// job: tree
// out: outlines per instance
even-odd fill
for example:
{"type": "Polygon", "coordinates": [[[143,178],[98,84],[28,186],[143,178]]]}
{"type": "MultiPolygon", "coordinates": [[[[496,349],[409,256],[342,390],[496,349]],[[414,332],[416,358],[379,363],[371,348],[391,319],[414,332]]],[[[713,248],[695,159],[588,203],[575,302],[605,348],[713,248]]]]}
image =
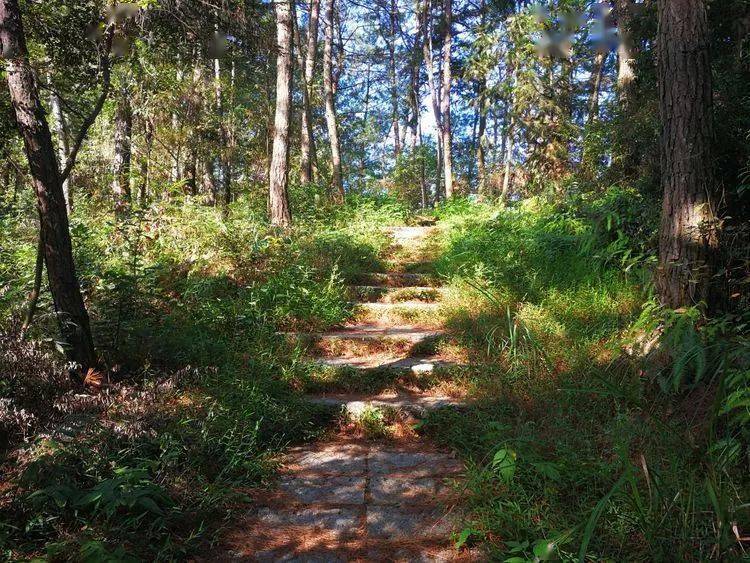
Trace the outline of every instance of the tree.
{"type": "Polygon", "coordinates": [[[632,22],[633,0],[616,0],[615,7],[619,38],[620,39],[617,51],[618,57],[618,71],[617,82],[620,101],[622,105],[626,105],[628,102],[632,85],[635,79],[634,60],[634,50],[631,25],[632,27],[632,22]]]}
{"type": "Polygon", "coordinates": [[[661,124],[661,167],[663,198],[659,244],[659,266],[657,284],[660,301],[668,307],[677,308],[703,302],[711,306],[712,258],[717,250],[716,220],[711,195],[714,189],[711,153],[713,132],[712,113],[712,89],[707,16],[704,0],[658,0],[658,69],[661,124]]]}
{"type": "Polygon", "coordinates": [[[452,0],[443,0],[444,4],[443,54],[442,77],[441,114],[441,132],[443,172],[446,198],[450,199],[453,195],[452,127],[451,122],[451,84],[452,80],[451,69],[452,29],[452,0]]]}
{"type": "MultiPolygon", "coordinates": [[[[54,123],[54,127],[57,138],[58,158],[60,163],[66,162],[70,151],[69,130],[67,120],[61,106],[61,100],[59,95],[55,89],[51,87],[50,91],[50,106],[54,123]]],[[[70,192],[70,176],[63,181],[63,192],[65,197],[66,207],[69,214],[72,210],[72,196],[70,192]]],[[[51,73],[48,73],[48,81],[51,85],[51,73]]]]}
{"type": "Polygon", "coordinates": [[[333,73],[333,56],[334,12],[334,0],[326,0],[325,11],[325,32],[324,47],[323,74],[326,120],[331,151],[332,165],[332,186],[334,198],[342,203],[344,199],[344,192],[342,174],[341,155],[335,104],[335,85],[333,73]]]}
{"type": "Polygon", "coordinates": [[[132,152],[132,125],[133,117],[130,99],[130,92],[127,86],[127,77],[124,77],[117,99],[117,104],[115,114],[115,119],[113,173],[113,181],[112,186],[116,213],[121,213],[130,203],[131,198],[130,179],[132,152]]]}
{"type": "Polygon", "coordinates": [[[270,221],[273,225],[285,227],[291,225],[291,214],[288,196],[288,178],[289,134],[292,81],[292,28],[293,6],[291,0],[277,0],[274,4],[276,16],[277,40],[277,57],[276,98],[272,153],[269,177],[270,181],[269,194],[270,221]]]}
{"type": "Polygon", "coordinates": [[[439,199],[441,191],[441,172],[443,156],[442,145],[442,131],[443,131],[441,110],[440,91],[436,83],[433,55],[432,30],[431,19],[431,0],[424,0],[424,3],[421,15],[424,41],[423,42],[423,56],[426,69],[428,86],[430,93],[433,116],[440,137],[437,144],[437,160],[435,190],[435,200],[439,199]]]}
{"type": "Polygon", "coordinates": [[[400,119],[396,53],[396,36],[398,24],[398,5],[396,0],[390,0],[389,6],[387,10],[388,16],[388,29],[384,36],[388,49],[390,90],[391,104],[391,113],[392,129],[394,140],[394,159],[398,159],[401,152],[400,132],[399,123],[400,119]]]}
{"type": "Polygon", "coordinates": [[[320,0],[310,0],[309,9],[309,20],[307,34],[307,41],[303,72],[304,82],[302,89],[303,93],[303,107],[301,129],[301,167],[300,171],[302,183],[310,183],[313,173],[313,164],[315,157],[315,145],[312,124],[311,100],[318,42],[318,23],[320,7],[320,0]]]}
{"type": "Polygon", "coordinates": [[[23,139],[36,196],[40,222],[40,238],[46,264],[50,289],[67,356],[85,370],[97,364],[88,315],[82,296],[73,258],[67,213],[62,183],[72,168],[72,162],[68,162],[62,175],[58,167],[51,135],[40,100],[34,74],[30,65],[18,0],[0,0],[0,43],[6,64],[6,72],[10,95],[18,126],[23,139]]]}

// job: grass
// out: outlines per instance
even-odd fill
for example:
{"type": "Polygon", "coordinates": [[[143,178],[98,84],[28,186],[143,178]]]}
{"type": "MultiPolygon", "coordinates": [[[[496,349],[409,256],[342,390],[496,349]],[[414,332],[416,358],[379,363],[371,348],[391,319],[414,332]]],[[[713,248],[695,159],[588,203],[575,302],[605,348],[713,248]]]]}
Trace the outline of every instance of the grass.
{"type": "Polygon", "coordinates": [[[0,351],[0,429],[3,481],[0,502],[0,554],[9,559],[40,557],[81,560],[182,559],[218,537],[245,487],[265,486],[274,476],[276,454],[291,443],[313,439],[335,422],[335,413],[305,403],[288,374],[300,361],[302,349],[275,336],[277,330],[326,330],[353,315],[343,284],[361,273],[382,268],[380,257],[390,238],[379,227],[404,220],[400,206],[388,200],[359,200],[344,208],[322,209],[318,205],[297,217],[296,229],[282,234],[268,227],[262,213],[243,201],[224,220],[220,210],[180,201],[153,204],[116,225],[99,203],[81,198],[71,219],[76,258],[97,341],[110,372],[92,387],[78,389],[68,378],[59,357],[45,340],[57,334],[44,299],[28,342],[18,342],[15,333],[31,278],[35,244],[32,206],[23,201],[13,216],[3,215],[0,309],[3,318],[0,351]]]}
{"type": "Polygon", "coordinates": [[[462,492],[470,513],[457,544],[482,543],[495,559],[512,561],[565,560],[675,560],[738,559],[745,551],[729,531],[728,522],[735,518],[740,530],[750,529],[750,515],[746,509],[748,482],[738,452],[748,450],[741,431],[716,414],[716,405],[730,397],[722,388],[725,369],[734,374],[748,357],[731,329],[703,327],[695,314],[683,324],[664,322],[665,311],[651,306],[648,270],[652,262],[647,227],[633,222],[646,214],[628,194],[614,191],[600,198],[569,206],[531,199],[508,207],[474,206],[458,201],[440,209],[443,250],[437,264],[440,275],[452,282],[445,306],[452,336],[483,366],[466,383],[468,397],[476,400],[466,411],[442,410],[429,414],[420,431],[460,453],[468,465],[468,482],[462,492]],[[694,326],[692,336],[661,337],[658,355],[628,356],[624,351],[634,335],[649,334],[658,326],[694,326]],[[666,391],[659,378],[678,382],[666,391]]]}
{"type": "MultiPolygon", "coordinates": [[[[747,316],[741,313],[708,321],[696,310],[672,312],[654,306],[650,291],[654,236],[653,206],[627,191],[616,190],[556,203],[535,198],[505,206],[454,201],[437,209],[438,231],[423,252],[388,252],[388,237],[379,227],[406,221],[404,207],[388,199],[356,198],[343,208],[321,206],[302,191],[294,191],[297,226],[287,233],[271,229],[263,218],[263,203],[237,202],[226,220],[219,211],[180,201],[156,204],[117,224],[92,201],[81,199],[71,220],[76,257],[98,344],[109,370],[107,376],[83,390],[70,381],[52,340],[57,332],[44,299],[29,341],[19,342],[16,333],[34,262],[34,213],[29,201],[1,216],[0,249],[0,437],[4,459],[0,509],[0,551],[6,559],[142,560],[186,558],[219,537],[247,487],[264,487],[273,480],[277,455],[289,444],[313,439],[340,423],[365,439],[413,439],[413,425],[393,412],[374,408],[343,424],[332,411],[301,400],[304,392],[376,392],[395,388],[434,389],[470,400],[466,408],[435,410],[416,426],[419,432],[456,451],[467,463],[467,480],[460,490],[468,513],[456,543],[462,547],[481,543],[495,560],[738,560],[746,555],[733,530],[746,535],[750,528],[745,467],[749,445],[747,316]],[[430,283],[443,283],[440,312],[449,334],[410,352],[468,359],[468,366],[409,376],[386,370],[357,371],[317,366],[306,361],[304,341],[277,338],[277,331],[319,332],[356,317],[346,285],[366,278],[367,272],[383,272],[410,259],[430,283]],[[656,335],[656,347],[642,347],[656,335]]],[[[394,288],[385,301],[436,300],[438,291],[394,288]]],[[[396,320],[426,320],[405,310],[396,320]]],[[[357,353],[356,345],[343,343],[337,352],[357,353]]]]}

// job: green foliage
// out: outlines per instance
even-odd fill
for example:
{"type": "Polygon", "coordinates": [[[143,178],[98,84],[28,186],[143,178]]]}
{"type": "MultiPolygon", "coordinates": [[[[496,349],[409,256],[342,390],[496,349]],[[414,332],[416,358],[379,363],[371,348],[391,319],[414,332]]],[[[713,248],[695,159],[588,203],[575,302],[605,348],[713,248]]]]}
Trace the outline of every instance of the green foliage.
{"type": "Polygon", "coordinates": [[[455,200],[435,210],[445,234],[438,269],[452,284],[448,322],[454,337],[468,349],[483,352],[472,361],[484,363],[470,375],[469,386],[479,402],[460,412],[442,410],[430,414],[421,430],[458,451],[469,461],[465,501],[471,512],[455,542],[463,546],[475,540],[488,546],[494,559],[509,561],[628,559],[735,558],[741,555],[729,522],[746,529],[747,478],[742,465],[748,450],[747,320],[738,314],[706,321],[697,309],[667,311],[653,305],[649,297],[656,222],[651,204],[630,190],[614,188],[598,194],[582,193],[564,201],[526,200],[505,207],[455,200]],[[647,345],[647,356],[626,356],[634,333],[647,345]]]}
{"type": "MultiPolygon", "coordinates": [[[[53,557],[87,560],[178,559],[211,538],[233,498],[232,486],[262,486],[273,472],[272,454],[291,441],[308,439],[324,428],[333,415],[300,401],[286,372],[300,354],[273,333],[282,329],[322,330],[346,320],[351,315],[343,279],[377,267],[387,239],[379,227],[404,221],[404,206],[391,198],[360,198],[341,209],[324,211],[311,209],[292,231],[283,234],[269,228],[264,217],[238,203],[226,219],[219,210],[179,199],[135,209],[117,222],[92,199],[79,199],[71,220],[77,263],[91,314],[97,344],[111,370],[105,389],[79,404],[65,394],[71,385],[44,345],[20,343],[9,333],[6,355],[6,333],[15,326],[3,319],[0,395],[3,409],[0,434],[28,460],[12,475],[13,498],[0,509],[0,520],[14,524],[2,528],[4,548],[26,556],[45,550],[53,557]],[[55,438],[23,445],[21,440],[48,427],[55,438]]],[[[22,219],[10,216],[0,244],[4,258],[0,280],[3,318],[18,314],[31,282],[35,244],[33,214],[22,219]]],[[[54,336],[57,330],[43,299],[31,336],[37,340],[54,336]]]]}
{"type": "Polygon", "coordinates": [[[431,179],[435,177],[437,164],[434,150],[426,145],[421,145],[414,148],[411,152],[403,151],[397,160],[391,175],[388,187],[389,192],[408,204],[411,209],[424,208],[422,186],[425,185],[424,203],[429,202],[430,195],[428,191],[431,179]]]}

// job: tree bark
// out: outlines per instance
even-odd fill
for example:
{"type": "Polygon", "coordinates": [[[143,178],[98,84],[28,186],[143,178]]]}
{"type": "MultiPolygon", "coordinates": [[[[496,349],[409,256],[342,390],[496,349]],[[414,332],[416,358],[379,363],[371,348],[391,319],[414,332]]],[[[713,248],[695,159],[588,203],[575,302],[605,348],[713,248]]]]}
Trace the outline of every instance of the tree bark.
{"type": "Polygon", "coordinates": [[[516,102],[515,98],[517,86],[517,68],[511,60],[510,66],[511,78],[511,97],[506,106],[506,119],[507,123],[503,135],[502,143],[503,147],[504,172],[503,183],[500,198],[504,202],[509,194],[511,170],[514,148],[514,137],[516,102]]]}
{"type": "Polygon", "coordinates": [[[140,165],[140,178],[139,201],[141,206],[145,206],[150,192],[151,168],[151,156],[153,145],[154,132],[151,120],[147,117],[144,121],[144,147],[140,165]]]}
{"type": "Polygon", "coordinates": [[[659,270],[657,276],[657,288],[662,305],[677,308],[702,303],[712,306],[712,260],[718,249],[716,224],[711,195],[714,189],[711,148],[713,134],[712,111],[712,93],[708,23],[704,0],[658,0],[658,72],[661,122],[661,156],[662,184],[664,193],[659,244],[659,270]]]}
{"type": "Polygon", "coordinates": [[[396,0],[390,0],[389,11],[389,23],[388,36],[386,41],[389,55],[389,71],[391,106],[391,112],[392,128],[394,140],[394,158],[397,160],[400,155],[401,151],[399,120],[399,102],[396,54],[395,51],[396,31],[398,22],[398,8],[396,0]]]}
{"type": "Polygon", "coordinates": [[[478,191],[481,196],[487,196],[486,189],[486,146],[487,142],[486,138],[487,114],[486,91],[487,81],[485,76],[479,81],[478,110],[478,124],[476,154],[478,181],[478,191]]]}
{"type": "Polygon", "coordinates": [[[617,79],[618,93],[621,105],[626,106],[630,97],[630,90],[635,79],[634,58],[634,47],[632,37],[632,20],[633,0],[616,0],[615,5],[615,10],[620,41],[617,49],[618,61],[618,75],[617,79]]]}
{"type": "Polygon", "coordinates": [[[11,101],[23,140],[35,191],[40,219],[40,228],[50,289],[67,356],[85,370],[96,365],[96,357],[87,314],[76,274],[61,178],[50,133],[40,100],[33,72],[29,63],[18,0],[0,0],[0,43],[6,63],[6,71],[11,101]]]}
{"type": "Polygon", "coordinates": [[[411,57],[409,84],[409,89],[407,98],[409,106],[409,120],[407,126],[407,138],[406,145],[413,150],[417,144],[420,113],[420,82],[419,77],[422,58],[423,26],[418,24],[411,57]]]}
{"type": "Polygon", "coordinates": [[[452,29],[452,0],[444,0],[444,19],[443,52],[442,80],[441,115],[441,126],[443,171],[446,199],[450,199],[453,195],[452,152],[452,133],[450,104],[451,100],[451,84],[452,80],[451,71],[452,29]]]}
{"type": "Polygon", "coordinates": [[[122,213],[131,202],[130,178],[132,154],[132,109],[130,101],[130,93],[128,87],[123,87],[118,97],[115,118],[113,173],[113,182],[112,187],[116,214],[122,213]]]}
{"type": "MultiPolygon", "coordinates": [[[[215,105],[220,124],[220,128],[219,133],[222,145],[219,154],[220,167],[219,165],[223,196],[224,212],[228,212],[228,207],[231,202],[231,166],[229,153],[230,145],[230,132],[229,125],[225,114],[223,85],[221,75],[221,65],[219,57],[214,60],[214,76],[215,98],[215,105]]],[[[234,71],[232,66],[232,84],[234,77],[234,71]]]]}
{"type": "Polygon", "coordinates": [[[310,0],[309,7],[309,21],[307,35],[307,41],[303,72],[304,80],[303,89],[303,107],[301,127],[301,180],[303,184],[309,183],[313,177],[313,166],[315,151],[314,134],[313,136],[311,102],[318,41],[318,25],[320,6],[320,0],[310,0]]]}
{"type": "Polygon", "coordinates": [[[276,15],[277,39],[277,59],[276,100],[272,156],[269,174],[270,178],[269,197],[270,216],[271,224],[276,226],[287,227],[291,224],[291,214],[288,197],[288,173],[289,133],[291,102],[292,78],[292,26],[293,8],[291,0],[277,0],[274,4],[276,15]]]}
{"type": "Polygon", "coordinates": [[[28,300],[27,312],[22,325],[20,335],[21,339],[23,339],[31,325],[37,308],[38,302],[41,292],[41,287],[43,275],[44,263],[44,245],[41,233],[38,240],[35,265],[35,273],[33,285],[28,300]]]}
{"type": "Polygon", "coordinates": [[[589,94],[589,98],[587,106],[588,110],[587,121],[588,126],[598,118],[599,110],[599,102],[603,73],[606,60],[608,53],[604,51],[600,51],[596,53],[590,79],[589,94]]]}
{"type": "Polygon", "coordinates": [[[442,126],[440,98],[440,93],[435,80],[435,72],[433,58],[432,29],[431,22],[431,0],[424,0],[424,4],[422,14],[422,21],[424,41],[423,44],[423,57],[425,63],[428,85],[430,92],[433,115],[438,135],[437,144],[437,159],[435,193],[435,199],[439,201],[441,192],[442,158],[442,126]]]}
{"type": "Polygon", "coordinates": [[[334,29],[334,0],[326,0],[325,9],[325,28],[323,74],[326,120],[331,150],[332,164],[332,187],[335,199],[342,203],[345,197],[343,185],[341,159],[337,120],[335,105],[333,67],[333,58],[332,54],[334,29]]]}
{"type": "MultiPolygon", "coordinates": [[[[60,97],[53,89],[50,95],[50,103],[57,141],[58,156],[59,166],[64,166],[67,162],[70,152],[69,130],[66,117],[62,109],[60,97]]],[[[64,179],[62,184],[66,207],[69,214],[72,210],[72,197],[70,191],[71,178],[64,179]]],[[[51,85],[51,78],[48,74],[48,80],[51,85]]]]}

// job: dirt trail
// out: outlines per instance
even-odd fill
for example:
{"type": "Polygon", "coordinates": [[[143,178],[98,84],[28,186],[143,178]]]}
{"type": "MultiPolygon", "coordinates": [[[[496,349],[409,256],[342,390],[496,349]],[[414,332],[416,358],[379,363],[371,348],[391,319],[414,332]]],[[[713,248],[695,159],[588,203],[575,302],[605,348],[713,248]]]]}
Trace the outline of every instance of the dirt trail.
{"type": "MultiPolygon", "coordinates": [[[[291,450],[284,458],[278,488],[255,498],[256,508],[228,537],[226,559],[257,561],[480,561],[478,553],[457,553],[452,546],[451,532],[456,530],[455,485],[463,470],[462,463],[415,436],[408,440],[370,441],[341,435],[291,450]]],[[[446,365],[447,361],[429,349],[429,342],[443,332],[435,323],[436,315],[425,303],[436,304],[440,297],[439,284],[431,274],[407,272],[411,262],[425,267],[423,246],[431,233],[432,227],[396,227],[389,229],[393,237],[393,272],[364,275],[362,285],[351,289],[360,299],[364,318],[328,333],[306,336],[319,344],[314,360],[335,369],[364,370],[395,370],[422,374],[446,365]],[[430,323],[400,320],[415,317],[416,312],[430,311],[430,323]]],[[[309,397],[311,401],[346,409],[354,419],[371,409],[392,409],[407,417],[421,416],[427,409],[457,405],[456,399],[424,393],[392,392],[368,394],[326,394],[309,397]]]]}

